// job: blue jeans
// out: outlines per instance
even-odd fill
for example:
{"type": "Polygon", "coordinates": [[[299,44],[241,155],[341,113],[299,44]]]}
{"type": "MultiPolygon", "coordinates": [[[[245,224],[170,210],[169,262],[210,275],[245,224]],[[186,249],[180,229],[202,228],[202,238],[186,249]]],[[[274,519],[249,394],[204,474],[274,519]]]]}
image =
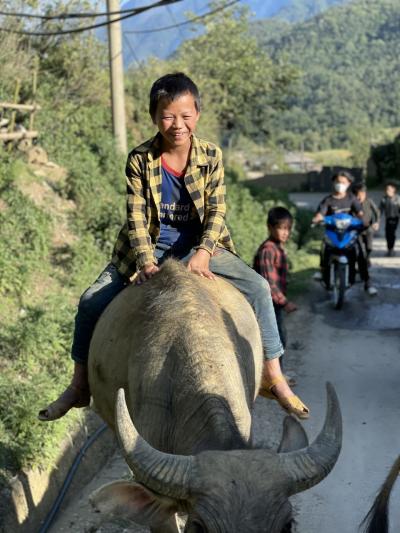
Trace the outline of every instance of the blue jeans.
{"type": "MultiPolygon", "coordinates": [[[[276,305],[274,303],[274,308],[277,324],[279,335],[284,349],[286,349],[287,341],[287,332],[285,324],[285,317],[284,319],[285,312],[282,306],[276,305]]],[[[284,358],[283,355],[280,361],[282,371],[284,368],[284,358]]]]}
{"type": "MultiPolygon", "coordinates": [[[[217,248],[217,254],[212,256],[210,260],[210,270],[215,274],[224,278],[238,289],[246,298],[252,306],[259,324],[265,357],[269,360],[283,355],[283,349],[279,334],[268,282],[245,263],[238,257],[225,249],[217,248]]],[[[74,338],[71,352],[73,360],[79,363],[86,364],[88,356],[90,342],[97,321],[104,310],[114,297],[128,285],[128,281],[119,273],[113,264],[109,264],[93,284],[81,296],[75,320],[74,338]]],[[[159,265],[169,257],[174,257],[186,262],[195,252],[192,248],[189,252],[177,253],[165,246],[157,246],[155,253],[159,265]]]]}

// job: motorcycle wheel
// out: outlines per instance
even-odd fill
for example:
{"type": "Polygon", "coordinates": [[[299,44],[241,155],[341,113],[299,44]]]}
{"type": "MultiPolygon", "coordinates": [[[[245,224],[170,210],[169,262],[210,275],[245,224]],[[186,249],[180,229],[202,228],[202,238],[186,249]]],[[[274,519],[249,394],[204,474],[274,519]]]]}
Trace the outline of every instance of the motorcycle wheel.
{"type": "Polygon", "coordinates": [[[334,305],[335,309],[340,310],[342,307],[344,302],[344,298],[346,287],[346,266],[342,264],[337,264],[335,270],[335,275],[333,289],[333,297],[334,305]]]}

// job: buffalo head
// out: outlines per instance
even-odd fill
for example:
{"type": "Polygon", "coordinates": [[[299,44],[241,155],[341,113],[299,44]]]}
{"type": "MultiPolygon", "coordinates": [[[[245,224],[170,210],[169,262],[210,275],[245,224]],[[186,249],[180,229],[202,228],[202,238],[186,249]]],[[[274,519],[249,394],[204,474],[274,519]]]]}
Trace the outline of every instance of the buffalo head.
{"type": "Polygon", "coordinates": [[[331,385],[327,384],[327,412],[324,426],[315,441],[310,445],[299,423],[290,418],[287,422],[279,452],[262,449],[219,451],[205,451],[193,456],[174,455],[161,452],[150,446],[138,433],[130,417],[125,401],[124,391],[119,389],[116,407],[116,423],[117,433],[125,458],[135,477],[135,482],[114,482],[99,489],[92,497],[92,502],[99,510],[125,516],[139,523],[150,526],[155,530],[163,524],[167,523],[177,511],[187,513],[186,533],[279,533],[290,530],[291,515],[290,496],[313,486],[326,477],[333,467],[341,450],[342,426],[340,409],[335,391],[331,385]]]}

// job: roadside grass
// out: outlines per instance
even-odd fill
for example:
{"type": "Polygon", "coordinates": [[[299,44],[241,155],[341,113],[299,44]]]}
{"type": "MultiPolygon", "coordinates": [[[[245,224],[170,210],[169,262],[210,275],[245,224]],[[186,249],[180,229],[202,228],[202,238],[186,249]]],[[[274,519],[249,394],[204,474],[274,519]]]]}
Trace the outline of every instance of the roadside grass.
{"type": "Polygon", "coordinates": [[[309,157],[313,159],[318,163],[322,165],[329,166],[339,165],[340,166],[352,165],[351,160],[353,154],[350,150],[342,149],[332,149],[330,150],[325,150],[314,152],[305,152],[305,156],[309,157]]]}
{"type": "Polygon", "coordinates": [[[78,296],[94,279],[105,263],[105,255],[96,244],[94,236],[88,233],[66,247],[62,264],[57,264],[52,246],[54,232],[58,230],[58,219],[54,218],[45,207],[39,207],[21,191],[20,183],[39,180],[22,161],[4,157],[0,165],[0,189],[2,202],[0,206],[0,318],[2,326],[0,332],[0,485],[5,484],[20,468],[32,465],[50,464],[56,459],[61,441],[75,425],[82,415],[79,411],[73,412],[67,417],[51,424],[40,423],[37,419],[37,412],[57,396],[68,383],[72,370],[72,363],[69,354],[75,309],[78,296]]]}
{"type": "Polygon", "coordinates": [[[317,227],[311,228],[313,212],[306,209],[297,209],[295,216],[295,227],[296,231],[288,246],[288,256],[290,268],[290,273],[288,287],[288,295],[290,299],[307,291],[309,284],[312,279],[312,275],[319,267],[319,255],[321,244],[321,229],[317,227]]]}
{"type": "Polygon", "coordinates": [[[319,256],[320,240],[313,240],[308,242],[306,246],[302,249],[294,251],[289,251],[289,259],[291,267],[288,288],[288,298],[295,298],[307,291],[309,286],[312,281],[312,275],[319,269],[319,256]]]}

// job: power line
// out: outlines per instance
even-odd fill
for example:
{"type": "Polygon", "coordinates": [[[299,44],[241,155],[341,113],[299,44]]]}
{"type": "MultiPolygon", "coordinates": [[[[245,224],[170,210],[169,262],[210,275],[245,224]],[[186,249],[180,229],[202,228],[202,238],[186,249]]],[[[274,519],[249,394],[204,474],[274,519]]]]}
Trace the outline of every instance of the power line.
{"type": "Polygon", "coordinates": [[[138,65],[140,65],[140,63],[139,59],[132,46],[128,38],[125,34],[127,32],[123,32],[123,38],[128,47],[130,51],[132,56],[138,65]]]}
{"type": "Polygon", "coordinates": [[[181,36],[182,39],[184,39],[184,36],[183,31],[179,25],[179,24],[176,19],[170,6],[166,6],[166,8],[168,12],[173,24],[177,27],[179,28],[179,32],[181,36]]]}
{"type": "Polygon", "coordinates": [[[196,22],[212,15],[240,2],[242,0],[232,0],[232,1],[206,13],[192,18],[192,19],[175,24],[158,28],[142,30],[127,30],[123,33],[130,34],[139,34],[152,33],[171,29],[196,22]]]}
{"type": "MultiPolygon", "coordinates": [[[[20,18],[32,18],[44,20],[53,20],[73,18],[95,18],[102,17],[110,15],[122,15],[128,13],[135,13],[142,8],[131,8],[129,9],[124,9],[117,11],[106,12],[96,13],[91,12],[81,13],[63,13],[52,15],[44,15],[22,12],[12,12],[0,11],[0,16],[6,16],[20,18]]],[[[180,0],[173,0],[176,1],[182,1],[180,0]]]]}
{"type": "Polygon", "coordinates": [[[135,11],[129,13],[118,18],[116,18],[111,21],[107,21],[87,26],[65,30],[59,30],[55,32],[41,31],[34,31],[18,30],[6,28],[0,28],[0,31],[14,34],[32,36],[55,36],[76,33],[82,32],[110,25],[110,24],[130,18],[148,10],[177,2],[183,0],[160,0],[153,4],[139,8],[136,8],[135,11]]]}
{"type": "MultiPolygon", "coordinates": [[[[132,56],[139,65],[140,63],[138,57],[133,48],[126,34],[149,33],[161,31],[170,29],[191,23],[207,17],[217,12],[225,9],[239,2],[241,0],[233,0],[226,4],[204,14],[194,17],[193,19],[165,27],[157,28],[159,29],[139,30],[128,30],[123,32],[124,43],[125,42],[129,48],[132,56]]],[[[184,37],[183,33],[181,37],[184,37]]],[[[166,8],[170,11],[168,7],[166,8]]]]}

